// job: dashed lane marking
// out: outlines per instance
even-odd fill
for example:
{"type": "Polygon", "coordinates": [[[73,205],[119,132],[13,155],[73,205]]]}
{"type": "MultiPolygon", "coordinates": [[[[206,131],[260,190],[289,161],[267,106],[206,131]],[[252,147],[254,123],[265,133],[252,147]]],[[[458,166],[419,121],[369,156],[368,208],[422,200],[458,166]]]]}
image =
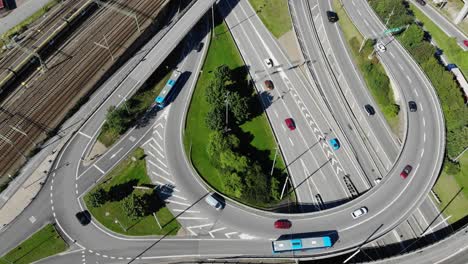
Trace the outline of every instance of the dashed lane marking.
{"type": "Polygon", "coordinates": [[[200,213],[200,211],[189,210],[179,209],[172,209],[172,211],[177,212],[192,213],[200,213]]]}

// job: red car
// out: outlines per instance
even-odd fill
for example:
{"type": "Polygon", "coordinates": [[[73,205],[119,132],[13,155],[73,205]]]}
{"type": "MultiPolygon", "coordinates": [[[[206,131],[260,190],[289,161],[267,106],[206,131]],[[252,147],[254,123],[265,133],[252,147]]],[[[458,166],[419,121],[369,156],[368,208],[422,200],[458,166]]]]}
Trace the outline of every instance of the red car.
{"type": "Polygon", "coordinates": [[[293,129],[294,131],[296,127],[293,119],[292,118],[289,118],[285,119],[285,122],[287,126],[292,132],[293,129]]]}
{"type": "Polygon", "coordinates": [[[412,166],[408,165],[406,165],[402,172],[401,171],[400,176],[404,179],[406,179],[412,170],[412,166]]]}
{"type": "Polygon", "coordinates": [[[275,220],[274,227],[277,229],[289,229],[292,225],[292,224],[289,220],[285,219],[281,219],[276,221],[275,220]]]}
{"type": "Polygon", "coordinates": [[[467,47],[468,47],[468,40],[463,40],[463,44],[467,47]]]}
{"type": "Polygon", "coordinates": [[[270,90],[274,89],[274,86],[271,80],[266,80],[264,81],[265,87],[266,90],[270,90]]]}

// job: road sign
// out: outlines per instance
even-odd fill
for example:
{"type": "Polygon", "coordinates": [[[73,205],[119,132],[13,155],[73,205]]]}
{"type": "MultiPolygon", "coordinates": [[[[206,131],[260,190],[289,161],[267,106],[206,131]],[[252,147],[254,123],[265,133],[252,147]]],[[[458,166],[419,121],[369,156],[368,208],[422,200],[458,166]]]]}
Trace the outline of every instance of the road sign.
{"type": "Polygon", "coordinates": [[[393,33],[401,31],[404,27],[398,27],[394,28],[388,29],[384,31],[384,34],[393,33]]]}

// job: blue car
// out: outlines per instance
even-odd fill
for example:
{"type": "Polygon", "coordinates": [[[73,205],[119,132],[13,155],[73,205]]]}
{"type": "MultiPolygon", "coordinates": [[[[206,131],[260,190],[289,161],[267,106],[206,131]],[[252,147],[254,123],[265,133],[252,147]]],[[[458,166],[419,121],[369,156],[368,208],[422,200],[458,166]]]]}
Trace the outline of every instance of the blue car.
{"type": "Polygon", "coordinates": [[[340,148],[340,144],[337,138],[332,138],[334,139],[330,139],[329,142],[330,146],[334,149],[332,150],[338,150],[340,148]]]}

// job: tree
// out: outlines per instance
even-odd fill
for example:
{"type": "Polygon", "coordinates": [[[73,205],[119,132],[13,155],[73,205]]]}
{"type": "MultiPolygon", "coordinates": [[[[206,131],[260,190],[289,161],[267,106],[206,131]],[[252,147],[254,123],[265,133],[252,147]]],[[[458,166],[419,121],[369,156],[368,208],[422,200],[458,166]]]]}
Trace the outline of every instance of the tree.
{"type": "Polygon", "coordinates": [[[225,111],[222,110],[224,109],[217,107],[213,107],[215,108],[210,109],[205,118],[205,120],[207,127],[211,130],[222,130],[225,124],[225,111]]]}
{"type": "Polygon", "coordinates": [[[139,196],[133,193],[131,195],[126,197],[122,202],[122,208],[124,211],[130,218],[135,219],[144,216],[145,210],[145,201],[139,196]]]}
{"type": "Polygon", "coordinates": [[[90,193],[89,200],[90,205],[93,207],[99,207],[103,205],[107,200],[107,192],[102,188],[100,188],[95,191],[90,193]]]}
{"type": "Polygon", "coordinates": [[[262,170],[261,166],[256,162],[250,166],[245,176],[245,180],[246,186],[245,190],[242,196],[251,201],[266,202],[270,201],[270,192],[269,188],[268,177],[262,170]]]}
{"type": "Polygon", "coordinates": [[[242,195],[244,189],[244,185],[241,178],[238,174],[234,172],[229,175],[225,178],[225,191],[231,194],[235,197],[240,198],[242,195]]]}
{"type": "Polygon", "coordinates": [[[405,33],[404,33],[400,39],[402,43],[406,48],[410,49],[424,41],[424,31],[418,26],[413,24],[407,28],[405,33]]]}
{"type": "Polygon", "coordinates": [[[205,92],[206,100],[210,105],[213,108],[219,108],[224,107],[225,101],[226,92],[226,88],[224,84],[220,81],[216,79],[211,81],[207,88],[205,92]]]}
{"type": "Polygon", "coordinates": [[[238,154],[229,149],[219,154],[219,160],[221,168],[230,171],[234,171],[238,173],[245,173],[247,170],[249,166],[249,161],[247,157],[238,154]]]}
{"type": "Polygon", "coordinates": [[[281,195],[281,188],[279,180],[275,177],[272,177],[271,180],[271,197],[275,200],[279,200],[281,195]]]}
{"type": "Polygon", "coordinates": [[[230,109],[237,123],[237,124],[241,124],[245,122],[249,119],[250,115],[249,107],[248,102],[248,98],[240,96],[240,94],[236,92],[230,95],[229,99],[230,109]]]}
{"type": "Polygon", "coordinates": [[[224,65],[219,66],[215,71],[214,74],[216,79],[222,83],[220,84],[226,85],[227,82],[231,81],[232,77],[231,75],[231,71],[228,66],[224,64],[224,65]]]}

